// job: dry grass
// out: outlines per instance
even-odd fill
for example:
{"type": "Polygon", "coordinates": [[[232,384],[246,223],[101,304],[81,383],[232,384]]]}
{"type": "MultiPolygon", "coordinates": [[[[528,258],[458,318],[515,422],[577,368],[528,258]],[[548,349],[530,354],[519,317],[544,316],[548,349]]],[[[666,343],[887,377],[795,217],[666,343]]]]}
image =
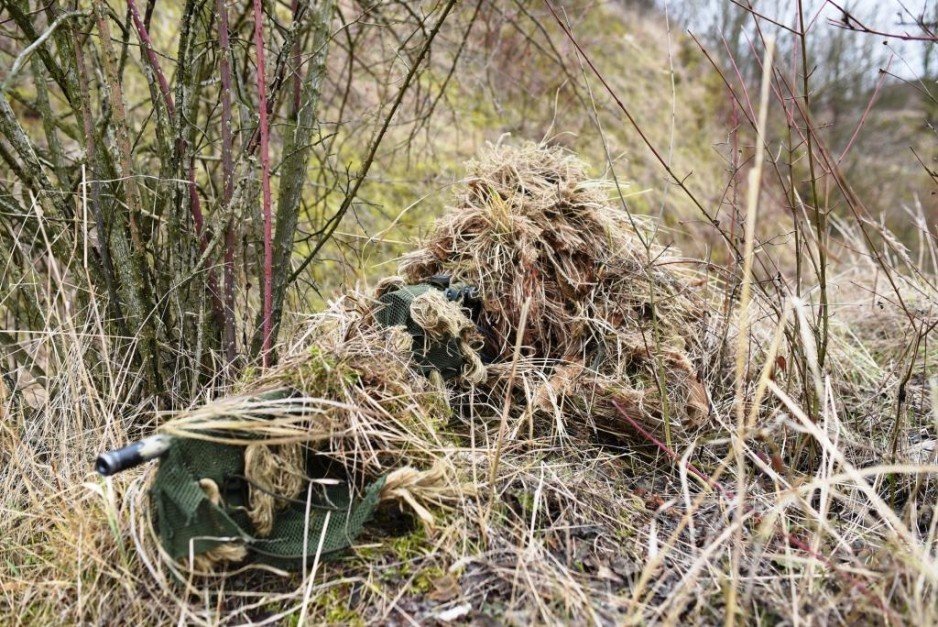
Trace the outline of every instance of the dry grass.
{"type": "Polygon", "coordinates": [[[812,305],[790,298],[780,310],[755,297],[744,393],[748,420],[741,430],[736,421],[734,359],[739,319],[724,307],[727,285],[653,244],[642,224],[634,224],[573,156],[531,145],[494,148],[474,163],[453,207],[402,269],[413,280],[443,270],[480,286],[500,363],[489,366],[485,383],[441,388],[410,372],[401,336],[370,324],[368,297],[350,295],[303,323],[280,350],[281,364],[267,373],[247,373],[231,395],[178,416],[153,418],[147,404],[126,404],[134,386],[118,363],[89,371],[89,350],[109,355],[94,312],[69,311],[64,288],[46,286],[47,326],[32,348],[56,373],[41,390],[23,375],[14,390],[4,388],[0,426],[0,615],[5,623],[402,623],[488,619],[508,623],[720,623],[730,602],[748,622],[929,624],[938,620],[935,498],[936,390],[925,330],[936,322],[935,274],[895,259],[902,301],[880,280],[850,230],[843,228],[842,269],[832,284],[832,325],[827,368],[814,368],[812,305]],[[402,471],[395,493],[348,557],[293,575],[245,566],[198,577],[161,557],[148,526],[145,491],[149,470],[135,470],[105,481],[91,473],[94,453],[146,433],[158,422],[174,434],[203,431],[207,420],[238,438],[246,430],[279,443],[302,441],[361,480],[408,466],[433,473],[432,489],[445,489],[414,507],[402,491],[419,489],[420,478],[402,471]],[[254,401],[261,392],[286,388],[301,394],[278,401],[254,401]]]}

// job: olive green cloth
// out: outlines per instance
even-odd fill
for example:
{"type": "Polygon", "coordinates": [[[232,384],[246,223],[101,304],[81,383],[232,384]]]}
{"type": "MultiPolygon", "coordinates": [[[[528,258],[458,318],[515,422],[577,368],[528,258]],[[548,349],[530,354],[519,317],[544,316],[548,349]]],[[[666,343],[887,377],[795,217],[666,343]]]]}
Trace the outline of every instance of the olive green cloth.
{"type": "Polygon", "coordinates": [[[438,370],[444,380],[452,379],[462,374],[465,361],[460,348],[459,338],[449,337],[442,341],[433,340],[426,335],[424,331],[412,318],[410,308],[415,298],[438,287],[427,284],[405,286],[385,293],[379,299],[380,305],[375,314],[377,322],[386,326],[404,326],[413,339],[412,350],[415,364],[422,374],[427,375],[433,370],[438,370]]]}
{"type": "Polygon", "coordinates": [[[377,506],[379,493],[384,484],[384,476],[369,484],[357,498],[349,486],[341,483],[324,487],[314,483],[310,501],[308,525],[306,521],[306,495],[278,510],[271,533],[265,538],[253,537],[245,506],[247,499],[247,483],[244,478],[244,447],[185,438],[176,438],[163,458],[150,490],[151,502],[155,513],[157,530],[161,543],[172,558],[178,559],[200,554],[227,542],[243,543],[255,561],[286,569],[299,569],[305,556],[310,564],[317,553],[326,560],[351,545],[377,506]],[[219,487],[221,499],[219,504],[213,504],[199,482],[208,478],[219,487]]]}

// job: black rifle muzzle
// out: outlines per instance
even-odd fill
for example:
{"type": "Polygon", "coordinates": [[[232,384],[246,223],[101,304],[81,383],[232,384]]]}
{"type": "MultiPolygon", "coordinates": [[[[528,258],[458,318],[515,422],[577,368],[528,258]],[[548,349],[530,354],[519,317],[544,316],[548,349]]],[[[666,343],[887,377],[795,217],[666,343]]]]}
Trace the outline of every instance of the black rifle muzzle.
{"type": "Polygon", "coordinates": [[[172,437],[165,435],[155,435],[115,450],[104,452],[97,457],[95,464],[95,471],[104,476],[110,476],[161,456],[170,448],[172,437]]]}

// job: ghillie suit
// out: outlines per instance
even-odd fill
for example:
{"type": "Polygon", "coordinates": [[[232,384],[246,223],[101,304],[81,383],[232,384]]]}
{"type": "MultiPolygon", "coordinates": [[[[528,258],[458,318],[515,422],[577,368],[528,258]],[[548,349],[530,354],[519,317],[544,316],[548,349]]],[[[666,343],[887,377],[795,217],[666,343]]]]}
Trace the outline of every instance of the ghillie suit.
{"type": "Polygon", "coordinates": [[[529,304],[521,355],[535,380],[541,380],[529,411],[553,412],[560,428],[577,429],[586,424],[621,435],[635,432],[622,415],[623,411],[660,438],[687,437],[706,422],[709,414],[707,395],[690,355],[698,354],[706,323],[706,308],[695,292],[698,278],[680,271],[679,261],[651,241],[619,202],[610,200],[610,184],[588,178],[585,163],[562,149],[529,144],[518,147],[492,147],[469,166],[470,173],[452,206],[420,248],[406,256],[399,270],[408,282],[418,283],[440,273],[479,288],[481,301],[480,326],[488,331],[489,350],[503,362],[510,361],[525,302],[529,304]]]}
{"type": "Polygon", "coordinates": [[[575,438],[592,438],[599,432],[632,439],[687,440],[708,421],[708,400],[691,357],[699,347],[706,320],[691,277],[680,273],[678,261],[650,243],[628,213],[609,199],[610,185],[587,178],[585,164],[562,150],[529,145],[518,148],[494,147],[474,163],[456,202],[420,248],[402,260],[401,277],[381,281],[373,297],[351,294],[317,316],[277,367],[246,380],[235,395],[184,415],[161,428],[180,442],[164,459],[150,490],[161,544],[173,559],[192,557],[198,571],[246,557],[282,567],[296,567],[348,547],[383,499],[405,503],[425,524],[433,524],[432,508],[445,507],[473,491],[450,457],[432,456],[414,442],[442,443],[441,430],[455,414],[501,415],[500,405],[511,397],[512,438],[524,425],[575,438]],[[523,325],[520,356],[513,350],[523,325]],[[478,405],[466,397],[484,396],[478,405]]]}

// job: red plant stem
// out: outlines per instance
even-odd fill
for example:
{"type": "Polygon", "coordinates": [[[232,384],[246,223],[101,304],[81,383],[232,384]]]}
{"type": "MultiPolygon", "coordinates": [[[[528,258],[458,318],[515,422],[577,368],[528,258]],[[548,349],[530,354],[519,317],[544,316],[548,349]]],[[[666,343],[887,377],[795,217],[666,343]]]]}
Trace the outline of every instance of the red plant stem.
{"type": "MultiPolygon", "coordinates": [[[[304,61],[301,54],[302,48],[298,38],[293,44],[291,55],[292,60],[290,64],[278,65],[277,70],[271,84],[271,93],[275,94],[282,83],[286,80],[285,75],[287,66],[292,66],[293,79],[292,98],[293,109],[291,113],[294,118],[298,117],[301,104],[301,87],[303,80],[303,69],[304,61]]],[[[245,152],[249,155],[255,152],[259,143],[259,129],[255,129],[246,143],[245,152]]],[[[299,8],[299,0],[291,0],[291,11],[295,22],[298,18],[299,8]]],[[[269,117],[276,106],[276,98],[268,100],[267,111],[269,117]]]]}
{"type": "MultiPolygon", "coordinates": [[[[175,116],[175,110],[174,101],[170,91],[169,86],[153,47],[152,42],[145,24],[140,15],[135,0],[127,0],[127,5],[139,38],[145,51],[147,60],[155,77],[170,119],[175,116]]],[[[204,230],[204,219],[201,208],[195,176],[194,158],[190,164],[188,180],[190,200],[190,210],[199,242],[200,252],[204,253],[207,247],[208,240],[204,230]]],[[[224,324],[224,315],[219,295],[217,277],[213,267],[208,273],[207,282],[212,302],[213,315],[221,328],[224,324]]],[[[177,147],[181,155],[186,143],[180,136],[177,147]]],[[[225,24],[225,31],[227,37],[227,18],[225,24]]]]}
{"type": "MultiPolygon", "coordinates": [[[[216,11],[218,18],[218,32],[220,52],[221,108],[221,160],[223,179],[222,213],[229,211],[233,194],[234,180],[231,97],[231,75],[228,12],[225,0],[216,0],[216,11]]],[[[234,324],[234,299],[235,289],[234,264],[235,244],[236,240],[233,217],[229,217],[225,229],[224,276],[224,320],[223,343],[228,363],[232,363],[236,357],[236,340],[234,324]]]]}
{"type": "MultiPolygon", "coordinates": [[[[641,436],[656,446],[676,463],[680,463],[680,459],[676,452],[674,451],[649,432],[630,416],[618,399],[614,398],[611,401],[621,417],[627,421],[641,436]]],[[[698,469],[689,462],[687,464],[688,470],[700,478],[711,487],[719,491],[725,496],[731,496],[726,492],[725,488],[698,469]]]]}
{"type": "Polygon", "coordinates": [[[756,120],[757,118],[751,102],[750,96],[745,79],[743,77],[733,54],[725,37],[722,37],[722,42],[741,89],[743,95],[745,99],[745,103],[747,108],[749,120],[756,120]]]}
{"type": "Polygon", "coordinates": [[[175,113],[174,102],[169,89],[168,83],[162,70],[157,57],[153,49],[152,42],[146,27],[143,22],[138,11],[135,0],[127,0],[127,5],[139,37],[143,46],[148,61],[155,76],[166,107],[170,117],[173,117],[175,113]]]}
{"type": "Polygon", "coordinates": [[[862,128],[867,120],[868,116],[880,93],[889,72],[894,56],[889,57],[886,68],[880,70],[880,77],[864,111],[857,125],[846,146],[837,160],[837,164],[840,164],[853,145],[862,128]]]}
{"type": "Polygon", "coordinates": [[[259,102],[260,156],[262,171],[261,177],[264,227],[264,244],[262,326],[262,366],[268,367],[270,349],[272,312],[272,274],[273,260],[270,177],[269,148],[269,131],[263,38],[263,27],[262,0],[253,0],[253,11],[255,24],[254,41],[257,53],[256,66],[256,78],[259,102]]]}
{"type": "Polygon", "coordinates": [[[798,537],[795,533],[786,533],[787,538],[790,545],[806,553],[815,559],[823,563],[828,569],[836,574],[856,590],[865,596],[883,612],[891,615],[898,625],[901,621],[895,611],[889,607],[866,586],[864,582],[857,577],[848,572],[841,570],[830,558],[811,549],[809,545],[798,537]]]}

